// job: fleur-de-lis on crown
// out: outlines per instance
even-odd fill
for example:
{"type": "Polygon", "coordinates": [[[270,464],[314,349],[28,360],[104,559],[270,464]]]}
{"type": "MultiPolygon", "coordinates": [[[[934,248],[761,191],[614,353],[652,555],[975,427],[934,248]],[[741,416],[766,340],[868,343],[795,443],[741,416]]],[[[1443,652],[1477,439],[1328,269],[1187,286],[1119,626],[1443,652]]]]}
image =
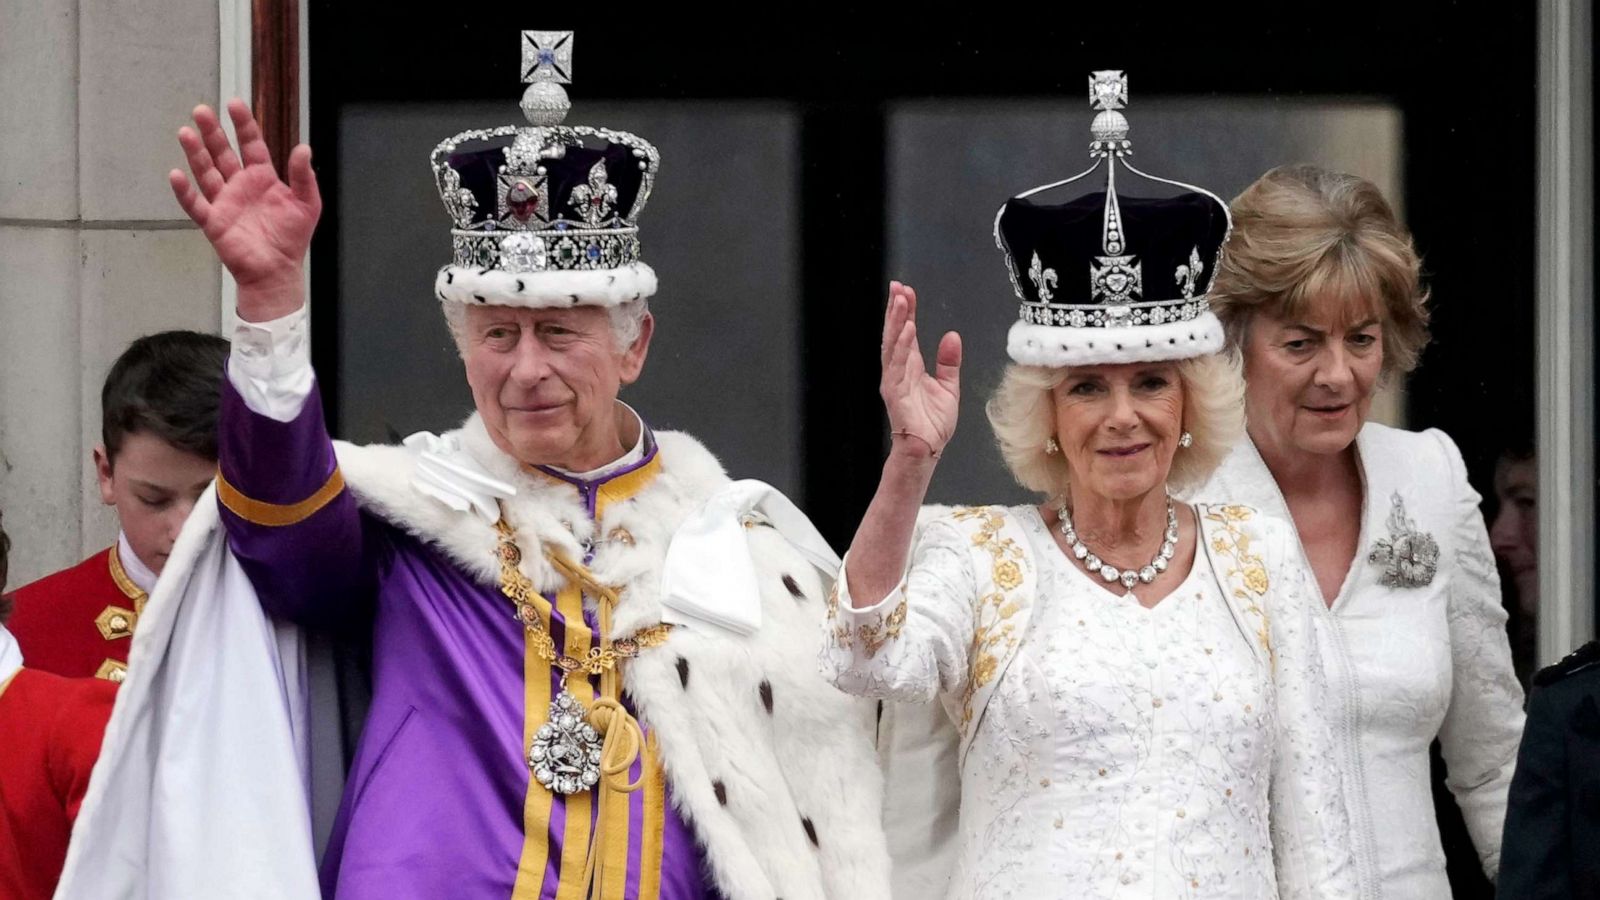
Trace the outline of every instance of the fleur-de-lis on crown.
{"type": "Polygon", "coordinates": [[[609,183],[603,159],[590,168],[587,184],[575,187],[571,193],[571,202],[585,223],[593,227],[599,227],[610,215],[612,207],[617,199],[617,188],[609,183]]]}
{"type": "Polygon", "coordinates": [[[459,228],[470,228],[476,211],[477,200],[471,191],[462,187],[459,173],[454,168],[446,167],[443,174],[442,198],[448,212],[459,228]]]}
{"type": "Polygon", "coordinates": [[[1177,267],[1175,277],[1185,299],[1192,299],[1195,295],[1196,289],[1204,267],[1197,246],[1192,250],[1187,264],[1181,264],[1177,267]]]}
{"type": "Polygon", "coordinates": [[[1057,274],[1053,268],[1044,268],[1036,251],[1032,256],[1030,267],[1028,271],[1029,278],[1037,288],[1038,297],[1041,302],[1049,302],[1053,296],[1053,289],[1057,284],[1057,274]]]}

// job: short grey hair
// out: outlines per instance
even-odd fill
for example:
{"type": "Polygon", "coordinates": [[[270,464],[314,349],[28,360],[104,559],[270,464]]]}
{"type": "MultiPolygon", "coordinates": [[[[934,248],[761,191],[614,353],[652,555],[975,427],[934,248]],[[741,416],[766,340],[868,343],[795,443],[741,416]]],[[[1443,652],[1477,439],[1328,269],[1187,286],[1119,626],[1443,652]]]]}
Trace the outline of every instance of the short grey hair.
{"type": "Polygon", "coordinates": [[[607,309],[613,334],[619,350],[628,348],[637,340],[642,332],[643,322],[650,312],[648,298],[640,297],[607,309]]]}
{"type": "MultiPolygon", "coordinates": [[[[650,314],[648,298],[642,297],[606,308],[617,350],[624,350],[633,344],[642,332],[644,319],[650,314]]],[[[463,342],[466,304],[444,300],[441,304],[448,329],[460,353],[464,356],[465,348],[463,342]]]]}

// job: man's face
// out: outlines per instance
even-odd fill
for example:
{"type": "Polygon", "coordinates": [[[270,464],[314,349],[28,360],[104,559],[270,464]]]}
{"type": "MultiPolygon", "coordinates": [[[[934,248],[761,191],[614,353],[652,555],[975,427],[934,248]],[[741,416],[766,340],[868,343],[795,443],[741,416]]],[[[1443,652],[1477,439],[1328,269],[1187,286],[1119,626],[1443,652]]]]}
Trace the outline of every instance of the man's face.
{"type": "Polygon", "coordinates": [[[1538,594],[1538,481],[1537,462],[1533,459],[1503,460],[1496,466],[1495,487],[1499,508],[1489,530],[1492,548],[1496,556],[1512,577],[1516,586],[1519,604],[1523,612],[1530,615],[1537,614],[1538,594]]]}
{"type": "Polygon", "coordinates": [[[216,461],[176,447],[149,433],[137,432],[126,435],[114,460],[109,458],[103,445],[95,448],[94,459],[101,496],[104,503],[116,508],[122,529],[139,560],[157,575],[162,571],[178,534],[194,505],[214,477],[217,466],[216,461]]]}
{"type": "Polygon", "coordinates": [[[461,338],[468,382],[483,423],[496,446],[522,463],[550,465],[573,471],[584,471],[606,464],[626,451],[621,442],[616,400],[620,388],[636,380],[643,368],[654,320],[646,315],[639,337],[629,347],[618,347],[607,310],[585,305],[562,309],[527,309],[499,306],[475,306],[466,308],[461,338]]]}

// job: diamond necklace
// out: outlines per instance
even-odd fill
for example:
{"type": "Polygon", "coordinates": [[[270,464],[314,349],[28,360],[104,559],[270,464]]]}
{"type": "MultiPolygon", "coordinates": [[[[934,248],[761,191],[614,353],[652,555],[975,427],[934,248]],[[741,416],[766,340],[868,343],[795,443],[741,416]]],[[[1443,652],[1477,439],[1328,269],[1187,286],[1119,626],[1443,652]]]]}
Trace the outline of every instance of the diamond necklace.
{"type": "Polygon", "coordinates": [[[1077,534],[1064,501],[1059,508],[1059,529],[1070,546],[1073,557],[1079,561],[1091,572],[1096,572],[1107,582],[1119,582],[1129,590],[1138,582],[1148,584],[1153,582],[1159,573],[1164,572],[1175,553],[1178,536],[1178,527],[1174,503],[1169,495],[1166,500],[1167,527],[1160,550],[1149,564],[1136,571],[1132,569],[1121,570],[1103,561],[1084,544],[1077,534]]]}

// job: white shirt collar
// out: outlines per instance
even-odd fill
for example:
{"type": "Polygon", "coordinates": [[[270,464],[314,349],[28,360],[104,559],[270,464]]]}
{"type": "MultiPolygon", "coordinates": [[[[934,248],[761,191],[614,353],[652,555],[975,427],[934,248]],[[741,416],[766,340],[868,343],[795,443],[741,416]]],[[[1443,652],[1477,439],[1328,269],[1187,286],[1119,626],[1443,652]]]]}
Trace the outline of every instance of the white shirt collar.
{"type": "Polygon", "coordinates": [[[158,576],[143,563],[132,549],[125,532],[119,532],[118,543],[118,557],[125,572],[133,583],[147,594],[151,593],[157,581],[158,576]]]}
{"type": "Polygon", "coordinates": [[[14,637],[4,626],[0,624],[0,683],[3,683],[18,671],[23,666],[23,657],[19,645],[14,637]]]}
{"type": "Polygon", "coordinates": [[[638,436],[633,447],[617,459],[587,472],[575,473],[562,469],[550,467],[573,479],[584,481],[595,481],[611,473],[638,463],[645,455],[647,442],[644,423],[638,413],[629,405],[619,400],[618,403],[622,405],[638,424],[638,436]]]}

